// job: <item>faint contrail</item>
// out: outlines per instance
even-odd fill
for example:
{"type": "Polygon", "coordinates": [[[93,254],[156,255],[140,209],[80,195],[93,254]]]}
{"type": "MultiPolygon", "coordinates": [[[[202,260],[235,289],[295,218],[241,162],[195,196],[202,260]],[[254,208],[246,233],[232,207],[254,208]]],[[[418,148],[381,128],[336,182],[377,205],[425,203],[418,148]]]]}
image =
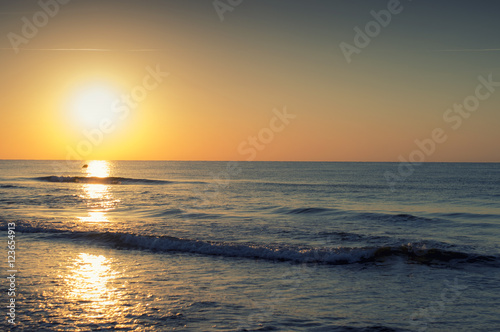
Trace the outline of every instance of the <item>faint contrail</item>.
{"type": "Polygon", "coordinates": [[[19,15],[20,14],[32,14],[32,12],[28,11],[18,11],[16,12],[0,12],[0,16],[19,15]]]}
{"type": "Polygon", "coordinates": [[[487,49],[447,49],[435,50],[431,50],[431,52],[491,52],[500,51],[500,48],[491,48],[487,49]]]}
{"type": "MultiPolygon", "coordinates": [[[[107,52],[152,52],[161,51],[158,49],[114,49],[94,48],[20,48],[19,51],[84,51],[107,52]]],[[[0,50],[12,50],[12,48],[0,48],[0,50]]]]}

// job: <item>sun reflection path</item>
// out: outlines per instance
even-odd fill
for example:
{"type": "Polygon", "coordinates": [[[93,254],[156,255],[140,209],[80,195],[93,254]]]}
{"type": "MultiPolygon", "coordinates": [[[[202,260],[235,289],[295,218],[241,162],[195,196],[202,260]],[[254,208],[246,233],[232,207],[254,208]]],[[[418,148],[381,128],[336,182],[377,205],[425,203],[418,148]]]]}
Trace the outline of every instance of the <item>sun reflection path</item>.
{"type": "Polygon", "coordinates": [[[79,304],[82,310],[88,314],[87,318],[97,318],[110,315],[116,307],[120,297],[120,294],[116,288],[112,286],[112,282],[116,277],[118,273],[111,268],[112,261],[101,255],[98,256],[85,253],[80,253],[71,266],[71,272],[66,275],[61,276],[64,281],[66,298],[79,304]]]}
{"type": "MultiPolygon", "coordinates": [[[[46,274],[51,282],[41,283],[43,299],[35,315],[44,317],[40,321],[57,326],[63,326],[63,331],[71,331],[104,330],[109,331],[119,330],[124,331],[153,331],[153,329],[146,329],[142,326],[144,317],[164,317],[159,308],[164,303],[161,297],[154,296],[151,291],[144,288],[145,284],[140,265],[135,259],[129,260],[128,255],[123,256],[113,251],[92,250],[74,251],[70,248],[58,247],[65,255],[63,261],[52,262],[46,274]]],[[[145,280],[150,280],[144,275],[145,280]]]]}
{"type": "MultiPolygon", "coordinates": [[[[85,183],[81,185],[82,193],[80,197],[85,200],[88,210],[88,216],[79,216],[78,219],[83,222],[88,223],[105,223],[109,222],[106,212],[113,210],[120,201],[120,200],[114,198],[111,189],[111,185],[99,183],[85,183]]],[[[96,160],[88,162],[87,167],[83,169],[83,171],[87,177],[105,178],[110,176],[112,164],[110,162],[103,160],[96,160]]]]}
{"type": "Polygon", "coordinates": [[[106,216],[105,212],[99,211],[89,211],[87,216],[78,217],[80,221],[88,223],[108,223],[109,221],[108,217],[106,216]]]}

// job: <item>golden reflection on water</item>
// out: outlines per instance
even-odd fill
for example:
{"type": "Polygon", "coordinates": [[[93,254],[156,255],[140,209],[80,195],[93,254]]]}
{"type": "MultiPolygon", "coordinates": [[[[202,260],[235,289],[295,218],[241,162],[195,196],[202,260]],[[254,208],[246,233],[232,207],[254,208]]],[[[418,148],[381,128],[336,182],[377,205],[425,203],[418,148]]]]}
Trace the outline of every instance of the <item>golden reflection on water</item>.
{"type": "MultiPolygon", "coordinates": [[[[68,317],[73,324],[85,324],[92,323],[113,324],[128,323],[124,316],[130,310],[134,310],[129,306],[124,306],[127,300],[126,290],[119,280],[120,275],[117,269],[117,262],[102,255],[95,255],[83,252],[69,256],[69,261],[58,276],[62,283],[57,289],[55,295],[63,300],[68,305],[51,309],[61,311],[61,317],[68,317]]],[[[115,208],[119,200],[115,198],[112,190],[113,184],[109,183],[106,178],[110,176],[111,163],[106,161],[90,161],[87,168],[81,170],[87,177],[91,177],[90,181],[81,180],[78,186],[80,192],[79,196],[83,199],[86,209],[86,215],[76,217],[82,222],[98,228],[100,224],[109,223],[108,213],[115,208]]]]}
{"type": "Polygon", "coordinates": [[[98,256],[81,252],[73,261],[69,268],[69,272],[65,275],[59,276],[64,280],[63,295],[66,299],[78,304],[80,310],[84,312],[87,318],[97,318],[105,316],[112,316],[113,312],[117,310],[120,297],[120,292],[114,287],[112,282],[116,279],[118,272],[114,271],[112,267],[112,261],[101,255],[98,256]]]}
{"type": "Polygon", "coordinates": [[[85,200],[88,208],[89,208],[87,216],[78,216],[78,218],[81,222],[90,223],[94,223],[109,222],[106,212],[114,209],[119,200],[115,199],[111,190],[111,185],[107,183],[107,179],[110,175],[112,166],[110,162],[102,160],[96,160],[88,162],[87,167],[83,169],[86,177],[103,178],[102,183],[82,183],[81,187],[82,191],[80,197],[85,200]]]}
{"type": "Polygon", "coordinates": [[[103,184],[83,184],[82,187],[83,193],[80,197],[84,198],[87,202],[87,207],[97,210],[103,211],[107,211],[113,209],[117,201],[115,200],[113,195],[111,191],[111,186],[103,184]]]}
{"type": "Polygon", "coordinates": [[[89,211],[87,216],[79,216],[78,219],[83,222],[90,223],[106,223],[110,222],[105,212],[101,211],[89,211]]]}

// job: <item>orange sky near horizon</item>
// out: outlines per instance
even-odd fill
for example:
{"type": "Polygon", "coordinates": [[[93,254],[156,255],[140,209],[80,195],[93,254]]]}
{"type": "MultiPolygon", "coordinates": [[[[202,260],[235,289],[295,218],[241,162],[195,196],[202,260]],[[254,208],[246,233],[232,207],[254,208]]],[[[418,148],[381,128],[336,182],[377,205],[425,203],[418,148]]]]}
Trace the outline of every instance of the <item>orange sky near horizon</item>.
{"type": "MultiPolygon", "coordinates": [[[[493,91],[477,107],[458,120],[456,111],[445,118],[446,112],[475,94],[481,77],[500,82],[500,72],[494,52],[430,52],[441,40],[415,35],[418,3],[414,12],[403,13],[348,64],[339,46],[342,41],[353,43],[354,27],[370,21],[369,11],[383,9],[386,1],[341,10],[350,14],[342,17],[334,4],[317,4],[316,8],[299,2],[287,9],[273,2],[268,11],[259,12],[266,2],[243,3],[228,13],[222,23],[210,2],[193,2],[191,7],[178,2],[151,2],[150,7],[134,1],[76,2],[65,4],[16,54],[8,38],[3,38],[0,47],[1,74],[0,159],[213,160],[354,161],[399,161],[400,156],[408,159],[415,150],[423,151],[415,141],[428,142],[436,128],[441,128],[448,139],[443,143],[434,143],[435,148],[424,161],[500,162],[498,149],[500,116],[498,109],[500,93],[493,91]]],[[[11,32],[21,34],[24,16],[30,18],[41,8],[35,3],[0,7],[2,18],[1,33],[6,36],[11,32]]]]}

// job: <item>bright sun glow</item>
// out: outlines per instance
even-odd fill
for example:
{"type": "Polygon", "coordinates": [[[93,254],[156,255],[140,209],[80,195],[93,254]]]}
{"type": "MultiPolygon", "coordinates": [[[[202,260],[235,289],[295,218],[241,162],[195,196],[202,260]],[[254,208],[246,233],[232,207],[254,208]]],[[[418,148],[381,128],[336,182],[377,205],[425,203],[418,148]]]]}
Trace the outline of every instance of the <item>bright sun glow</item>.
{"type": "Polygon", "coordinates": [[[85,169],[87,176],[92,177],[108,177],[110,174],[110,166],[108,162],[103,160],[93,160],[88,163],[86,169],[85,169]]]}
{"type": "Polygon", "coordinates": [[[106,118],[112,120],[116,117],[116,112],[113,112],[113,108],[119,101],[119,94],[109,86],[102,84],[95,84],[87,87],[76,93],[71,102],[70,108],[76,122],[80,127],[87,128],[98,128],[101,121],[106,118]]]}

